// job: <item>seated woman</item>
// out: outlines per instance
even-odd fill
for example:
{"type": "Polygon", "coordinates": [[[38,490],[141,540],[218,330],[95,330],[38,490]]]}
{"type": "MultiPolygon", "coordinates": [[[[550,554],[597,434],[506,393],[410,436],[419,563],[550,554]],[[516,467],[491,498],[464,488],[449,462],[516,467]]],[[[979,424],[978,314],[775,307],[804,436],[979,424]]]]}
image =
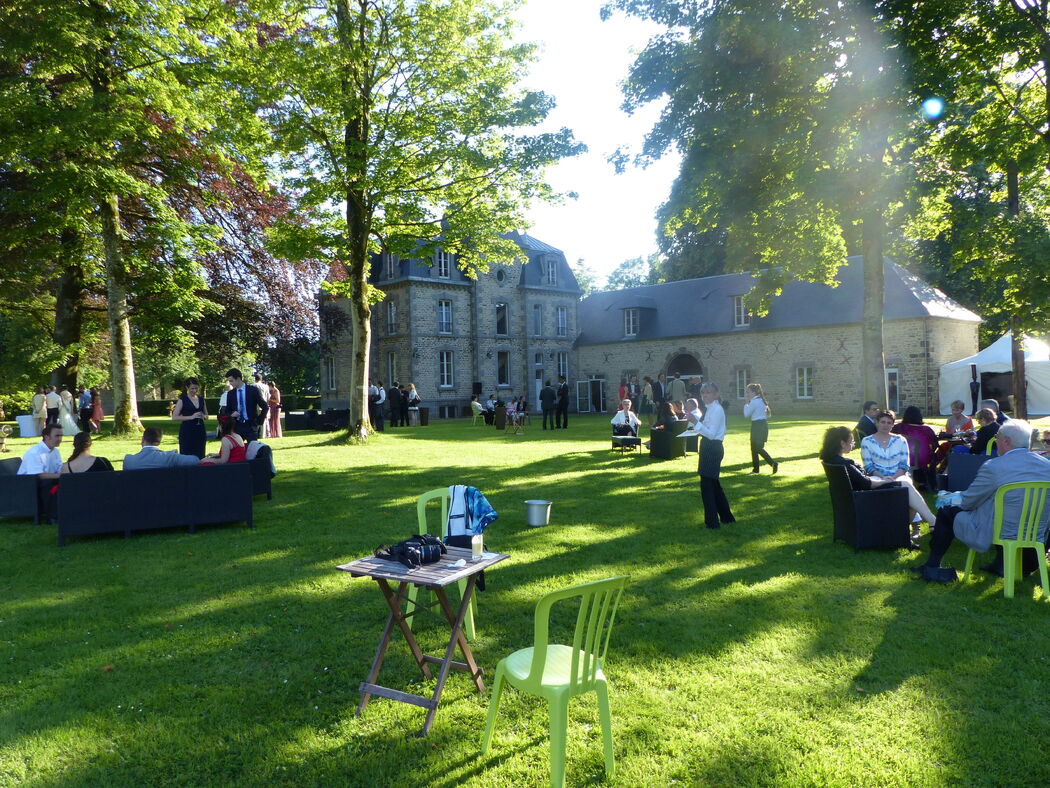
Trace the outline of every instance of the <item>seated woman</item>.
{"type": "Polygon", "coordinates": [[[938,445],[937,437],[933,429],[923,423],[921,411],[916,405],[906,407],[901,422],[892,428],[893,433],[905,436],[910,446],[915,448],[915,456],[911,456],[911,464],[921,470],[921,477],[915,481],[931,486],[931,468],[938,445]]]}
{"type": "Polygon", "coordinates": [[[1034,450],[1042,456],[1050,456],[1050,430],[1044,430],[1041,434],[1038,444],[1034,450]]]}
{"type": "Polygon", "coordinates": [[[892,430],[895,420],[895,414],[891,411],[880,411],[876,417],[876,432],[864,438],[861,443],[863,467],[866,474],[888,481],[895,481],[909,475],[910,463],[910,455],[907,440],[899,435],[893,434],[892,430]]]}
{"type": "MultiPolygon", "coordinates": [[[[655,430],[673,429],[678,422],[670,403],[666,401],[661,401],[657,406],[657,415],[656,420],[650,429],[655,430]]],[[[645,441],[645,448],[650,448],[650,441],[645,441]]]]}
{"type": "Polygon", "coordinates": [[[242,462],[246,461],[246,447],[244,439],[233,430],[235,425],[233,419],[228,419],[224,422],[219,425],[220,450],[219,454],[209,454],[202,460],[201,465],[209,465],[242,462]]]}
{"type": "Polygon", "coordinates": [[[93,443],[90,433],[86,432],[80,432],[74,436],[73,441],[74,450],[67,461],[62,465],[60,474],[90,472],[113,471],[113,467],[109,460],[103,457],[96,457],[91,454],[90,449],[93,443]]]}
{"type": "Polygon", "coordinates": [[[972,419],[964,414],[965,404],[960,400],[955,400],[950,404],[951,414],[947,420],[945,430],[949,435],[953,435],[974,430],[974,425],[972,419]]]}
{"type": "MultiPolygon", "coordinates": [[[[819,457],[826,465],[838,465],[846,468],[852,489],[857,490],[870,490],[879,487],[901,485],[908,489],[909,506],[913,518],[917,514],[932,527],[935,521],[935,515],[929,508],[922,496],[913,486],[909,477],[905,474],[892,481],[879,476],[866,474],[846,455],[854,449],[854,439],[852,431],[847,427],[830,427],[825,433],[819,457]]],[[[913,539],[917,535],[913,529],[913,539]]],[[[868,436],[865,441],[874,436],[868,436]]]]}
{"type": "Polygon", "coordinates": [[[956,446],[964,446],[973,440],[974,422],[964,413],[965,405],[961,400],[956,400],[951,403],[951,414],[947,420],[944,431],[939,437],[941,441],[935,453],[934,460],[934,467],[940,471],[946,470],[948,456],[956,446]]]}
{"type": "Polygon", "coordinates": [[[975,454],[985,454],[989,442],[997,433],[1000,426],[996,419],[996,415],[991,409],[983,408],[974,415],[979,425],[974,442],[970,448],[970,453],[975,454]]]}
{"type": "Polygon", "coordinates": [[[621,401],[621,407],[611,420],[614,436],[637,436],[637,429],[640,424],[639,418],[631,411],[632,401],[626,398],[621,401]]]}

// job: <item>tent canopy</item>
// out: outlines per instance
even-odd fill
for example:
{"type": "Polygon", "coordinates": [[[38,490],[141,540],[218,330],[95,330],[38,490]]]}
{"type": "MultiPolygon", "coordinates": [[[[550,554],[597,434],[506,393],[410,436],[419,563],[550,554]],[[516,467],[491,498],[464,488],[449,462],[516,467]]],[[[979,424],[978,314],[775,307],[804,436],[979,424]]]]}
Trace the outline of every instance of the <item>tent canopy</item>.
{"type": "MultiPolygon", "coordinates": [[[[971,365],[976,365],[979,382],[981,373],[1008,373],[1012,370],[1011,353],[1012,333],[1008,332],[993,343],[974,355],[945,364],[940,368],[939,389],[939,405],[942,416],[950,413],[950,403],[957,398],[970,405],[971,365]]],[[[1050,414],[1050,346],[1043,342],[1025,335],[1024,339],[1028,410],[1030,415],[1041,415],[1050,414]]],[[[982,391],[981,399],[986,395],[982,391]]]]}

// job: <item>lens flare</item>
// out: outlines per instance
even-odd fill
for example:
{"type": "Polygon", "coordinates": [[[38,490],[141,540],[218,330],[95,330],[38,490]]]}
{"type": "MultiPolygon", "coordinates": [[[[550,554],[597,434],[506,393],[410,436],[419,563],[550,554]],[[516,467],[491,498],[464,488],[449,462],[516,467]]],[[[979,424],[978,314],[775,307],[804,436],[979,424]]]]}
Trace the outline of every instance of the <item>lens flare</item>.
{"type": "Polygon", "coordinates": [[[931,120],[940,117],[944,110],[944,101],[935,97],[931,97],[922,102],[922,112],[924,116],[931,120]]]}

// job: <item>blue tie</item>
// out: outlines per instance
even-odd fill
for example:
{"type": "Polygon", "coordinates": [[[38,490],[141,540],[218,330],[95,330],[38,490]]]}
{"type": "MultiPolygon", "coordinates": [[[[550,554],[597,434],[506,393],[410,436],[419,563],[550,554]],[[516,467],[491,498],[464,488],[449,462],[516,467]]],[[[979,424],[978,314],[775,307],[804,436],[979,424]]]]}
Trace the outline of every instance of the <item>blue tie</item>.
{"type": "Polygon", "coordinates": [[[247,418],[245,402],[245,387],[242,383],[242,386],[238,388],[238,411],[240,415],[239,420],[242,421],[247,421],[247,418]]]}

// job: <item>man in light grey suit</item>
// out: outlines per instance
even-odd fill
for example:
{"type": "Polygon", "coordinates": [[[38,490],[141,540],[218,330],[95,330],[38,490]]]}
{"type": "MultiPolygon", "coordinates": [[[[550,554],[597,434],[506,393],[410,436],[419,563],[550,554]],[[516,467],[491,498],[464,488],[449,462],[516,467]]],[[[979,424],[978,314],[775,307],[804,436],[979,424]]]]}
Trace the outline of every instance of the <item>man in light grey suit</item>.
{"type": "Polygon", "coordinates": [[[125,455],[123,466],[123,470],[132,470],[173,467],[185,465],[197,465],[201,461],[194,455],[182,455],[175,451],[166,452],[159,449],[162,436],[161,430],[155,427],[147,427],[143,433],[140,453],[125,455]]]}
{"type": "MultiPolygon", "coordinates": [[[[1010,483],[1032,481],[1050,481],[1050,461],[1029,449],[1032,431],[1029,424],[1022,420],[1009,420],[1001,426],[997,436],[999,455],[984,463],[971,484],[962,494],[961,507],[951,506],[941,508],[938,512],[930,547],[930,555],[924,566],[937,567],[955,537],[977,552],[985,552],[989,550],[993,536],[995,495],[999,487],[1010,483]]],[[[1017,534],[1023,495],[1020,491],[1008,494],[1004,501],[1002,538],[1014,538],[1017,534]]],[[[1043,511],[1038,533],[1045,546],[1050,518],[1050,506],[1043,511]]]]}

